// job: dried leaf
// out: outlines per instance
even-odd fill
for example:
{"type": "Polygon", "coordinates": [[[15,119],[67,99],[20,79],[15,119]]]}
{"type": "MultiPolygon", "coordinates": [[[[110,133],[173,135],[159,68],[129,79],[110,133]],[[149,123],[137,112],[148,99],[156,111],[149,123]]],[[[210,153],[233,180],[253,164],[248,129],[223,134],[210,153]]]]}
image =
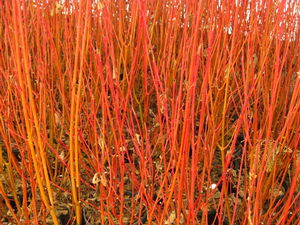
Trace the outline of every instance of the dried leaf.
{"type": "Polygon", "coordinates": [[[92,183],[96,185],[97,184],[100,182],[99,175],[98,173],[95,173],[93,179],[92,178],[92,183]]]}
{"type": "Polygon", "coordinates": [[[107,185],[107,180],[104,174],[103,173],[100,177],[100,181],[103,186],[106,187],[107,185]]]}
{"type": "Polygon", "coordinates": [[[175,211],[172,211],[168,219],[166,220],[165,220],[164,224],[171,224],[175,221],[176,217],[176,215],[175,211]]]}

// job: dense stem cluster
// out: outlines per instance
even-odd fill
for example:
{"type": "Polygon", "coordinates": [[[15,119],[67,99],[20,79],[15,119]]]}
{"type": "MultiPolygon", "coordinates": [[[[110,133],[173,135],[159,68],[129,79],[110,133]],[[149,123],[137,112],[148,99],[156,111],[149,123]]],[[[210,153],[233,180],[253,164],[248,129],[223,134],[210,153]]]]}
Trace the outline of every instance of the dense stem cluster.
{"type": "Polygon", "coordinates": [[[300,224],[300,151],[299,147],[300,131],[300,22],[299,1],[219,0],[64,0],[1,0],[0,5],[0,224],[155,224],[300,224]]]}

